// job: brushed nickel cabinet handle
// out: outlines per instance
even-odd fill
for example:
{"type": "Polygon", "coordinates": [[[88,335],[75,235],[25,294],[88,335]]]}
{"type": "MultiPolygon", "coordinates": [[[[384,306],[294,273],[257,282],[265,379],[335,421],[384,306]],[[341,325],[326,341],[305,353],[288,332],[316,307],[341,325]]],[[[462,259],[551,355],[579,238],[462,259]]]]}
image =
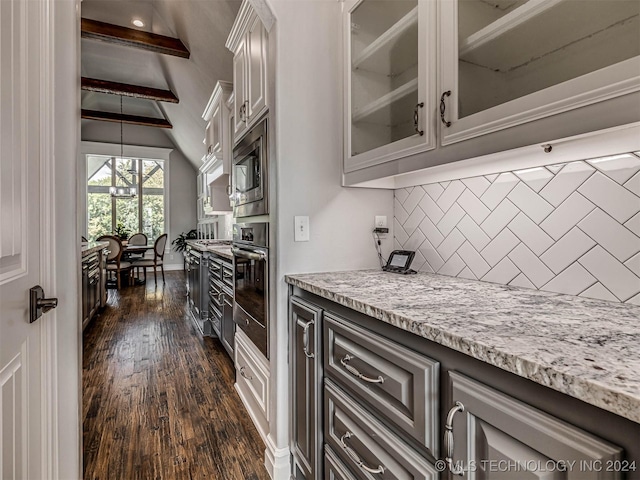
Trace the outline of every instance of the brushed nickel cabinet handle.
{"type": "Polygon", "coordinates": [[[445,461],[452,474],[462,476],[464,473],[464,469],[460,466],[453,463],[454,444],[453,427],[453,419],[457,411],[464,412],[465,408],[462,402],[456,401],[455,404],[448,413],[445,426],[444,441],[444,446],[446,454],[445,461]]]}
{"type": "Polygon", "coordinates": [[[313,320],[306,322],[302,322],[298,320],[297,324],[303,328],[303,351],[306,357],[310,358],[314,358],[314,353],[309,353],[308,349],[309,345],[309,326],[315,324],[315,321],[313,320]]]}
{"type": "Polygon", "coordinates": [[[368,377],[359,372],[357,369],[347,363],[354,358],[347,354],[340,360],[341,365],[350,373],[360,379],[366,382],[371,383],[377,383],[382,384],[384,383],[384,379],[381,375],[374,379],[375,378],[368,377]]]}
{"type": "Polygon", "coordinates": [[[356,452],[350,447],[346,444],[346,440],[355,435],[348,431],[340,437],[340,442],[343,448],[349,457],[353,460],[356,465],[364,471],[373,474],[381,474],[385,472],[384,466],[380,465],[378,467],[374,468],[368,466],[361,460],[356,452]]]}
{"type": "Polygon", "coordinates": [[[241,366],[239,371],[241,376],[248,380],[252,380],[253,378],[252,376],[248,376],[245,372],[245,366],[241,366]]]}

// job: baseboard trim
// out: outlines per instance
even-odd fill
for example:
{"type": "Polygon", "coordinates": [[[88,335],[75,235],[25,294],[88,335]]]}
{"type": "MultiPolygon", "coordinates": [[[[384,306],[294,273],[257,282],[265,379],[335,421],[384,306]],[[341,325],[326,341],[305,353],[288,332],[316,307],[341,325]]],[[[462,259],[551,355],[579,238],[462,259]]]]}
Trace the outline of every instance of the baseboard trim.
{"type": "Polygon", "coordinates": [[[164,264],[164,270],[167,271],[173,271],[184,270],[184,267],[182,263],[178,263],[180,264],[164,264]]]}
{"type": "Polygon", "coordinates": [[[268,435],[265,441],[265,467],[270,476],[274,480],[288,480],[291,478],[291,474],[290,451],[288,447],[282,448],[277,448],[273,442],[271,435],[268,435]]]}

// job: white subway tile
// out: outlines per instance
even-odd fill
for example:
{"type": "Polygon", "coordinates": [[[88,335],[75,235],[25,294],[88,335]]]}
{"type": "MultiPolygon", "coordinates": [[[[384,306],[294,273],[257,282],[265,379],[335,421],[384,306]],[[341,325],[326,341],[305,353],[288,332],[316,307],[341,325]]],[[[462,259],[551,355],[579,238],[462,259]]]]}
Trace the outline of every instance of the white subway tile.
{"type": "Polygon", "coordinates": [[[475,250],[471,244],[467,240],[457,251],[457,253],[471,270],[477,278],[483,277],[490,269],[490,267],[480,254],[475,250]]]}
{"type": "Polygon", "coordinates": [[[572,162],[564,166],[555,176],[540,192],[541,196],[550,203],[556,207],[572,194],[596,169],[581,161],[572,162]]]}
{"type": "Polygon", "coordinates": [[[427,264],[427,271],[431,270],[427,263],[424,256],[421,254],[420,250],[416,250],[415,253],[414,258],[411,265],[411,268],[417,271],[425,271],[423,267],[427,264]]]}
{"type": "Polygon", "coordinates": [[[439,270],[445,262],[440,256],[437,252],[435,248],[426,240],[420,247],[419,249],[422,255],[423,255],[433,271],[435,272],[439,270]]]}
{"type": "Polygon", "coordinates": [[[450,182],[436,202],[443,212],[447,212],[455,202],[465,188],[464,184],[460,180],[455,180],[450,182]]]}
{"type": "Polygon", "coordinates": [[[614,255],[619,261],[624,262],[636,253],[640,251],[640,238],[631,231],[620,224],[600,209],[596,209],[577,225],[582,230],[610,253],[614,255]]]}
{"type": "Polygon", "coordinates": [[[519,181],[515,175],[509,172],[506,172],[499,175],[491,185],[480,198],[485,205],[490,209],[495,209],[516,185],[519,181]]]}
{"type": "Polygon", "coordinates": [[[520,243],[516,248],[509,253],[508,257],[527,277],[534,285],[538,288],[547,283],[554,275],[552,271],[531,251],[524,244],[520,243]]]}
{"type": "Polygon", "coordinates": [[[494,266],[510,253],[520,242],[518,238],[508,229],[505,229],[493,239],[481,252],[481,254],[486,261],[492,266],[494,266]]]}
{"type": "Polygon", "coordinates": [[[536,289],[535,285],[523,274],[522,273],[515,277],[517,278],[508,283],[511,286],[525,288],[536,289]]]}
{"type": "Polygon", "coordinates": [[[472,217],[474,221],[478,224],[485,220],[490,213],[490,210],[481,202],[477,196],[472,193],[469,189],[465,189],[456,202],[464,209],[466,213],[472,217]]]}
{"type": "Polygon", "coordinates": [[[397,218],[395,218],[394,221],[394,237],[400,246],[404,246],[409,237],[406,232],[402,226],[399,222],[397,218]]]}
{"type": "Polygon", "coordinates": [[[640,253],[638,253],[625,262],[624,263],[625,266],[631,270],[634,274],[640,278],[640,253]]]}
{"type": "Polygon", "coordinates": [[[640,170],[640,158],[639,158],[632,154],[622,154],[618,155],[610,156],[587,160],[587,162],[599,170],[613,180],[620,184],[624,183],[631,178],[634,174],[640,170]]]}
{"type": "Polygon", "coordinates": [[[410,192],[405,188],[401,188],[403,189],[396,189],[394,192],[394,196],[400,203],[404,203],[404,202],[408,197],[410,192]]]}
{"type": "Polygon", "coordinates": [[[419,207],[416,207],[408,217],[403,224],[406,232],[410,235],[414,232],[425,217],[425,215],[419,207]]]}
{"type": "Polygon", "coordinates": [[[510,230],[537,255],[541,255],[546,250],[553,244],[553,239],[548,235],[529,218],[524,213],[519,213],[508,225],[509,230],[510,230]]]}
{"type": "Polygon", "coordinates": [[[464,278],[472,280],[477,280],[477,278],[473,273],[468,267],[465,267],[457,276],[461,278],[464,278]]]}
{"type": "Polygon", "coordinates": [[[426,192],[434,201],[437,200],[444,191],[444,188],[438,183],[432,183],[434,184],[429,184],[424,186],[424,188],[426,192]]]}
{"type": "Polygon", "coordinates": [[[456,203],[454,203],[445,214],[441,220],[436,224],[441,233],[445,236],[449,234],[457,224],[465,215],[465,211],[456,203]]]}
{"type": "Polygon", "coordinates": [[[561,163],[559,164],[547,165],[546,168],[551,171],[554,175],[558,173],[566,164],[567,163],[561,163]]]}
{"type": "Polygon", "coordinates": [[[437,246],[444,240],[444,236],[440,232],[436,226],[432,223],[429,217],[425,217],[421,223],[419,227],[420,229],[425,235],[432,245],[437,246]]]}
{"type": "Polygon", "coordinates": [[[557,240],[563,236],[590,212],[595,208],[595,205],[589,201],[579,193],[574,192],[547,217],[539,226],[553,238],[557,240]]]}
{"type": "Polygon", "coordinates": [[[598,281],[590,273],[578,263],[574,263],[558,275],[541,288],[541,290],[549,291],[572,295],[577,295],[598,281]]]}
{"type": "Polygon", "coordinates": [[[422,244],[426,238],[424,234],[417,228],[409,237],[409,238],[405,243],[405,250],[417,250],[422,244]]]}
{"type": "Polygon", "coordinates": [[[608,290],[600,283],[597,283],[592,286],[580,294],[579,296],[584,297],[602,300],[618,302],[618,299],[608,290]]]}
{"type": "Polygon", "coordinates": [[[578,228],[574,228],[546,251],[540,258],[554,273],[558,274],[596,245],[596,242],[584,233],[578,228]]]}
{"type": "Polygon", "coordinates": [[[624,302],[626,303],[636,305],[640,305],[640,294],[639,294],[624,302]]]}
{"type": "Polygon", "coordinates": [[[581,257],[578,261],[610,291],[621,301],[625,301],[636,294],[640,292],[640,279],[630,270],[610,254],[598,245],[581,257]]]}
{"type": "Polygon", "coordinates": [[[543,221],[555,208],[547,202],[522,182],[519,182],[507,197],[522,211],[537,224],[543,221]]]}
{"type": "Polygon", "coordinates": [[[422,198],[425,194],[424,188],[420,187],[415,187],[410,193],[406,200],[403,202],[403,206],[407,213],[407,214],[411,214],[414,210],[422,198]]]}
{"type": "Polygon", "coordinates": [[[473,193],[478,197],[482,195],[490,185],[492,183],[484,177],[480,176],[481,177],[474,177],[462,179],[462,181],[466,187],[470,189],[472,193],[473,193]]]}
{"type": "Polygon", "coordinates": [[[635,174],[632,178],[625,183],[624,186],[626,188],[633,193],[638,196],[640,196],[640,172],[635,174]]]}
{"type": "Polygon", "coordinates": [[[536,192],[538,192],[553,178],[553,174],[548,170],[543,167],[535,167],[512,172],[516,175],[532,189],[536,192]]]}
{"type": "Polygon", "coordinates": [[[461,258],[457,254],[453,254],[443,266],[439,269],[437,273],[445,275],[454,276],[458,275],[465,267],[465,265],[461,258]]]}
{"type": "Polygon", "coordinates": [[[521,272],[508,258],[503,258],[500,262],[487,273],[481,280],[495,283],[508,284],[518,276],[521,272]]]}
{"type": "Polygon", "coordinates": [[[440,256],[444,261],[448,260],[455,251],[464,243],[465,239],[463,235],[456,229],[454,229],[436,249],[440,256]]]}
{"type": "Polygon", "coordinates": [[[628,220],[640,210],[640,198],[604,175],[600,173],[596,173],[577,189],[582,195],[605,211],[619,222],[623,223],[628,220]]]}
{"type": "Polygon", "coordinates": [[[490,239],[482,229],[467,215],[458,223],[457,228],[474,247],[476,250],[480,251],[486,247],[490,241],[490,239]]]}
{"type": "Polygon", "coordinates": [[[492,183],[496,180],[499,175],[499,174],[495,173],[497,174],[489,174],[484,176],[485,179],[491,183],[492,183]]]}
{"type": "Polygon", "coordinates": [[[433,223],[437,223],[444,216],[444,212],[440,208],[429,195],[425,195],[419,203],[419,206],[431,220],[433,223]]]}
{"type": "Polygon", "coordinates": [[[625,223],[624,226],[630,230],[637,235],[640,236],[640,213],[638,213],[625,223]]]}
{"type": "Polygon", "coordinates": [[[504,199],[492,212],[480,226],[490,238],[494,238],[500,231],[504,229],[507,225],[520,211],[507,199],[504,199]]]}
{"type": "Polygon", "coordinates": [[[404,208],[402,204],[398,198],[396,197],[394,200],[394,216],[396,220],[402,224],[406,221],[409,215],[404,208]]]}

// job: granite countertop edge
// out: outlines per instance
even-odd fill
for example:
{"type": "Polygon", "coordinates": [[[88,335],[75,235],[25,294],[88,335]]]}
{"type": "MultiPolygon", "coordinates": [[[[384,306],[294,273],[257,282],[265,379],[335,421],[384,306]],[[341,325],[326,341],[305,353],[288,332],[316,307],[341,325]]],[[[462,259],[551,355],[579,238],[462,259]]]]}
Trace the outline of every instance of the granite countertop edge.
{"type": "Polygon", "coordinates": [[[81,256],[85,256],[98,251],[107,247],[108,247],[109,243],[107,242],[96,242],[93,241],[89,242],[81,242],[81,256]]]}
{"type": "MultiPolygon", "coordinates": [[[[379,320],[417,335],[529,380],[631,420],[640,424],[640,397],[588,378],[582,378],[563,371],[551,365],[545,365],[537,359],[513,354],[475,340],[456,335],[439,326],[418,321],[407,316],[395,313],[366,303],[298,278],[293,274],[284,276],[287,283],[379,320]]],[[[337,276],[342,272],[336,272],[337,276]]]]}

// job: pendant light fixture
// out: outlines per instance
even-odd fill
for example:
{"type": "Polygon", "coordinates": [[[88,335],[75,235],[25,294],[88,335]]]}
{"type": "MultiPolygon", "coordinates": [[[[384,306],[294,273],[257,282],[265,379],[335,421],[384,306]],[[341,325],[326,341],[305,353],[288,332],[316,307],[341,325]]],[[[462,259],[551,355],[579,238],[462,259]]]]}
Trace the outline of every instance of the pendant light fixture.
{"type": "MultiPolygon", "coordinates": [[[[111,186],[109,190],[111,197],[118,198],[134,198],[137,194],[137,190],[135,186],[127,187],[121,187],[111,186]]],[[[121,161],[124,160],[123,149],[123,121],[122,117],[123,113],[123,100],[121,94],[120,99],[120,113],[121,117],[120,124],[120,157],[121,161]]]]}

